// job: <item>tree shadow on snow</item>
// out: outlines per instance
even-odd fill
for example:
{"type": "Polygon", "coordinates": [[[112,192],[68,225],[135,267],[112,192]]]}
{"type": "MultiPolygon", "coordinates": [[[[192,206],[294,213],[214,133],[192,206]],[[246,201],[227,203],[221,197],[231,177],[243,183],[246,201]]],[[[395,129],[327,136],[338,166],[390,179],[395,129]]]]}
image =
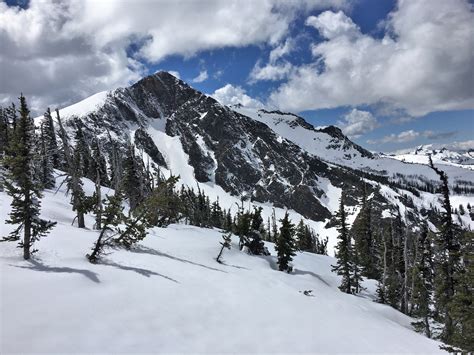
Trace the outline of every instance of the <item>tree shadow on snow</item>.
{"type": "Polygon", "coordinates": [[[27,261],[32,265],[28,266],[10,265],[15,267],[27,269],[44,272],[61,273],[73,273],[82,275],[92,281],[96,283],[100,283],[97,273],[91,271],[86,269],[79,269],[67,267],[55,267],[44,264],[38,259],[31,259],[27,261]]]}
{"type": "Polygon", "coordinates": [[[277,262],[277,258],[275,256],[269,255],[268,256],[264,255],[257,256],[267,261],[270,267],[274,270],[279,270],[277,262]]]}
{"type": "Polygon", "coordinates": [[[178,281],[168,276],[146,269],[135,267],[122,265],[114,262],[103,260],[98,264],[102,265],[115,267],[122,270],[132,271],[146,277],[154,276],[158,276],[167,279],[176,283],[180,283],[178,281]]]}
{"type": "Polygon", "coordinates": [[[215,271],[224,272],[222,273],[227,273],[227,272],[223,270],[198,263],[188,260],[177,257],[154,249],[143,246],[135,246],[137,247],[131,249],[130,252],[136,253],[147,254],[166,257],[171,259],[185,263],[187,263],[198,266],[215,271]]]}
{"type": "Polygon", "coordinates": [[[231,267],[239,269],[250,270],[249,268],[241,266],[230,264],[228,264],[223,261],[221,262],[220,263],[220,264],[231,267]]]}
{"type": "Polygon", "coordinates": [[[331,285],[319,275],[313,272],[309,271],[294,269],[293,272],[293,274],[298,275],[310,275],[316,278],[325,284],[325,285],[330,287],[331,285]]]}

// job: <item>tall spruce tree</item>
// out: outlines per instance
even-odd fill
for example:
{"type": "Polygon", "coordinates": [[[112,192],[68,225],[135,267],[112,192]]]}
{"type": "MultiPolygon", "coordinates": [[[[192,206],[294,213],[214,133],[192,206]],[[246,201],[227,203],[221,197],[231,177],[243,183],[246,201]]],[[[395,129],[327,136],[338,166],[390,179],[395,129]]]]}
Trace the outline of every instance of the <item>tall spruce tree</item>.
{"type": "Polygon", "coordinates": [[[123,172],[121,188],[129,202],[130,211],[133,211],[143,200],[145,196],[143,182],[143,172],[141,169],[142,167],[135,153],[135,149],[133,145],[129,143],[127,149],[126,155],[123,161],[123,172]]]}
{"type": "Polygon", "coordinates": [[[336,253],[337,263],[331,269],[343,278],[339,287],[341,291],[349,294],[352,293],[352,274],[353,270],[352,251],[351,240],[346,218],[346,214],[343,196],[341,194],[339,209],[336,215],[337,221],[337,229],[339,233],[336,253]]]}
{"type": "Polygon", "coordinates": [[[352,231],[354,235],[355,245],[355,251],[358,256],[362,275],[368,278],[375,279],[379,279],[379,273],[377,269],[377,256],[376,244],[374,238],[374,234],[372,230],[372,202],[368,198],[365,184],[362,198],[361,209],[353,228],[352,231]]]}
{"type": "Polygon", "coordinates": [[[24,239],[20,241],[19,247],[23,248],[23,255],[24,259],[29,259],[32,253],[36,251],[31,249],[35,241],[46,235],[57,222],[46,221],[40,218],[41,196],[40,187],[37,181],[34,177],[34,167],[38,157],[36,153],[35,140],[35,129],[33,120],[30,116],[25,97],[21,94],[20,99],[20,117],[17,123],[10,147],[12,155],[7,157],[7,162],[9,167],[8,178],[5,183],[8,193],[13,199],[11,205],[12,209],[10,213],[9,218],[6,222],[8,224],[19,225],[2,241],[13,241],[20,240],[22,233],[24,239]]]}
{"type": "Polygon", "coordinates": [[[381,245],[381,254],[383,266],[382,276],[377,289],[378,301],[382,303],[388,304],[397,309],[400,309],[398,304],[401,296],[400,290],[401,288],[399,273],[397,270],[397,254],[395,246],[394,225],[394,219],[391,217],[389,227],[383,232],[383,242],[381,245]]]}
{"type": "Polygon", "coordinates": [[[279,270],[288,272],[288,273],[292,272],[291,262],[296,254],[296,247],[294,237],[294,224],[290,221],[288,212],[286,212],[284,218],[280,220],[281,225],[276,244],[275,249],[276,247],[277,253],[279,270]]]}
{"type": "Polygon", "coordinates": [[[412,304],[412,316],[422,319],[421,321],[415,322],[414,325],[417,329],[424,332],[427,337],[431,337],[431,333],[429,321],[431,314],[430,305],[431,307],[431,298],[433,290],[433,270],[432,255],[431,240],[426,220],[422,225],[422,229],[418,239],[415,263],[412,272],[413,277],[412,304]]]}
{"type": "Polygon", "coordinates": [[[313,237],[309,228],[304,223],[303,219],[302,218],[296,227],[296,236],[298,248],[300,251],[304,251],[313,252],[315,248],[313,237]]]}
{"type": "Polygon", "coordinates": [[[461,268],[455,276],[455,294],[449,304],[449,310],[453,320],[454,330],[453,334],[450,340],[451,344],[460,348],[467,352],[474,353],[474,260],[474,232],[470,231],[463,231],[461,239],[462,240],[460,253],[461,261],[461,268]]]}
{"type": "Polygon", "coordinates": [[[447,343],[451,342],[455,331],[455,327],[451,310],[449,304],[455,295],[456,275],[462,268],[460,262],[460,249],[459,232],[453,223],[452,218],[452,212],[447,173],[434,166],[431,156],[429,156],[429,165],[439,177],[441,182],[441,189],[443,197],[443,207],[445,211],[442,216],[442,223],[436,241],[437,246],[435,256],[436,277],[435,278],[435,293],[436,307],[440,317],[444,324],[444,327],[440,338],[447,343]]]}
{"type": "Polygon", "coordinates": [[[85,214],[90,208],[86,200],[86,197],[83,188],[83,184],[81,178],[81,164],[79,151],[74,151],[70,145],[69,138],[60,118],[59,110],[56,108],[56,116],[59,128],[59,136],[63,145],[63,152],[65,157],[67,178],[67,185],[68,189],[71,193],[71,199],[72,209],[76,212],[76,216],[78,228],[85,228],[85,214]]]}
{"type": "Polygon", "coordinates": [[[54,169],[54,160],[53,155],[49,148],[50,146],[47,139],[45,132],[44,124],[41,122],[40,133],[40,137],[39,141],[40,145],[40,156],[38,169],[39,173],[39,179],[41,182],[43,188],[48,189],[54,188],[55,184],[54,169]]]}
{"type": "Polygon", "coordinates": [[[9,126],[6,114],[4,109],[0,106],[0,191],[3,191],[4,186],[4,182],[6,171],[5,167],[6,165],[5,158],[7,154],[7,150],[9,145],[9,126]]]}
{"type": "Polygon", "coordinates": [[[48,151],[52,158],[53,167],[57,168],[61,168],[60,160],[59,149],[56,137],[56,134],[53,119],[51,113],[50,108],[48,108],[44,114],[42,122],[43,133],[47,151],[48,151]]]}

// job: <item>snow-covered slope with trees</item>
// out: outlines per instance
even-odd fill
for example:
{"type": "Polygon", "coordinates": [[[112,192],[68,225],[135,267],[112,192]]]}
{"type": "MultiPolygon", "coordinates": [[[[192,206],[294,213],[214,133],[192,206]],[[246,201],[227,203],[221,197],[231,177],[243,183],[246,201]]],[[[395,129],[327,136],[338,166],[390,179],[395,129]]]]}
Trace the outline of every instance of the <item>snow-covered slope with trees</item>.
{"type": "MultiPolygon", "coordinates": [[[[276,270],[276,258],[272,243],[267,244],[273,256],[251,256],[238,250],[236,238],[230,251],[224,250],[222,265],[216,262],[221,233],[217,230],[180,225],[151,229],[146,239],[130,251],[113,250],[97,265],[90,264],[86,258],[98,236],[98,231],[89,229],[94,223],[92,216],[86,216],[86,230],[70,225],[74,216],[63,186],[58,190],[46,190],[42,202],[42,217],[59,222],[50,234],[34,245],[40,250],[30,262],[22,260],[16,243],[2,243],[0,248],[1,310],[0,353],[137,353],[174,352],[257,353],[261,352],[296,353],[330,352],[335,353],[438,353],[440,344],[413,331],[410,324],[412,319],[389,307],[374,302],[375,281],[365,281],[367,290],[358,296],[343,294],[337,287],[341,280],[330,270],[335,258],[307,253],[298,253],[294,260],[294,273],[288,274],[276,270]],[[312,290],[308,296],[303,293],[312,290]]],[[[6,220],[11,199],[6,193],[0,191],[0,220],[6,220]]],[[[92,195],[94,188],[93,182],[84,179],[85,194],[92,195]]],[[[2,235],[7,233],[14,227],[1,224],[2,235]]],[[[109,194],[114,191],[103,189],[109,194]]]]}

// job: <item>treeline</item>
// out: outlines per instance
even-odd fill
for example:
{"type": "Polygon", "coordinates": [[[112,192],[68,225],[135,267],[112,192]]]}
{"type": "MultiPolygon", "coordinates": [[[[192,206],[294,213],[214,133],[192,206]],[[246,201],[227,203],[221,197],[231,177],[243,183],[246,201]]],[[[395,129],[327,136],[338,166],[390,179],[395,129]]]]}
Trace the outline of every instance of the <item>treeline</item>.
{"type": "Polygon", "coordinates": [[[426,220],[418,224],[410,223],[404,211],[395,208],[388,219],[375,218],[371,202],[364,192],[360,212],[351,229],[348,226],[343,196],[337,216],[338,228],[337,263],[333,268],[342,278],[340,288],[343,292],[356,294],[363,290],[362,282],[363,277],[378,280],[377,294],[378,302],[386,304],[418,320],[413,324],[415,328],[429,337],[439,338],[446,343],[467,351],[474,351],[474,297],[474,232],[463,230],[453,222],[447,176],[430,162],[431,166],[441,179],[439,190],[443,193],[443,209],[438,232],[432,232],[426,220]]]}

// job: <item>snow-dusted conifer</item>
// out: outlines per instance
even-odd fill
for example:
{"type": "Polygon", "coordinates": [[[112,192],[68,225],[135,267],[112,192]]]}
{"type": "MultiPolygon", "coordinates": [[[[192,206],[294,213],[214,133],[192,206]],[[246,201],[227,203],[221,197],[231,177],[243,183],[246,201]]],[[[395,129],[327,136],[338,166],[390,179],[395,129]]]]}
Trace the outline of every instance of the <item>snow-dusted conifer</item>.
{"type": "Polygon", "coordinates": [[[291,262],[296,254],[296,244],[294,238],[294,224],[290,221],[288,212],[286,212],[284,218],[280,220],[281,224],[280,230],[275,247],[277,251],[278,261],[279,270],[288,272],[288,273],[292,272],[291,262]]]}
{"type": "Polygon", "coordinates": [[[346,293],[352,293],[352,249],[350,237],[346,218],[346,214],[343,195],[341,195],[339,209],[338,213],[336,215],[338,225],[337,229],[339,233],[336,255],[337,261],[336,265],[333,266],[332,270],[342,277],[341,285],[339,287],[340,290],[346,293]]]}
{"type": "Polygon", "coordinates": [[[433,269],[432,256],[431,239],[426,221],[422,224],[422,229],[418,239],[415,263],[412,270],[413,283],[412,298],[412,316],[422,319],[414,324],[418,330],[425,332],[426,336],[431,337],[431,332],[429,323],[429,319],[431,315],[430,304],[431,306],[431,298],[433,290],[433,269]]]}
{"type": "Polygon", "coordinates": [[[39,141],[40,147],[40,156],[38,170],[40,175],[39,180],[41,181],[42,187],[46,189],[50,189],[55,186],[54,167],[54,160],[53,155],[49,148],[49,144],[45,131],[44,125],[42,122],[40,129],[40,137],[39,141]]]}
{"type": "Polygon", "coordinates": [[[79,151],[75,152],[70,145],[69,138],[61,120],[58,109],[56,109],[56,116],[59,127],[59,136],[63,145],[63,150],[66,162],[67,182],[68,191],[71,191],[71,202],[73,211],[77,213],[76,217],[78,226],[80,228],[85,228],[85,223],[84,216],[89,206],[87,206],[85,194],[83,190],[83,184],[81,180],[81,173],[80,169],[81,163],[79,151]]]}
{"type": "Polygon", "coordinates": [[[23,248],[23,255],[24,259],[29,259],[32,253],[37,250],[30,250],[35,241],[46,235],[57,222],[46,221],[40,218],[41,197],[39,184],[34,177],[34,168],[37,157],[36,148],[34,144],[35,140],[35,132],[34,123],[30,116],[25,97],[21,94],[20,101],[20,117],[17,123],[10,147],[12,154],[7,157],[7,161],[9,168],[8,177],[5,183],[8,193],[13,199],[11,205],[12,209],[6,223],[19,226],[3,239],[3,241],[13,241],[20,240],[22,233],[24,238],[19,242],[19,247],[23,248]]]}

